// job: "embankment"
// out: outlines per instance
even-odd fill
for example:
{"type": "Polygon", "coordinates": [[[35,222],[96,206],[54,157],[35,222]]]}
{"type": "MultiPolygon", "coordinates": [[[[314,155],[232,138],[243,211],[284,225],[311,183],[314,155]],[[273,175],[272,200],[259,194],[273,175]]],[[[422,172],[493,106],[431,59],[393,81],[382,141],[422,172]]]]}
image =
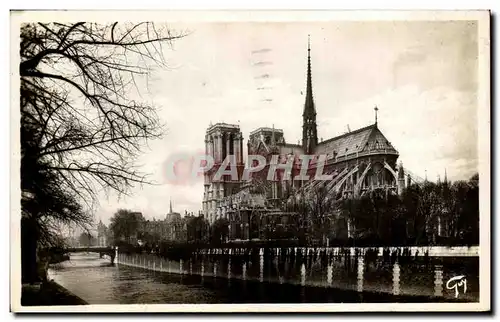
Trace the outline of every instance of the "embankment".
{"type": "Polygon", "coordinates": [[[22,285],[21,306],[43,306],[66,305],[87,305],[88,303],[52,280],[47,282],[35,285],[22,285]]]}

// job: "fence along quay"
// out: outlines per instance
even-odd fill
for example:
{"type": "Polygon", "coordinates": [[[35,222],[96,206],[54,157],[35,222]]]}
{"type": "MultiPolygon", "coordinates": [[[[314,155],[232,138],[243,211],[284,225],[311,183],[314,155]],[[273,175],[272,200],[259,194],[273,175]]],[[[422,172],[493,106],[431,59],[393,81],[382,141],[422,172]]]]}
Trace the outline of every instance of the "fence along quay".
{"type": "Polygon", "coordinates": [[[325,287],[361,292],[373,292],[389,294],[396,296],[405,295],[413,295],[451,299],[455,299],[454,292],[444,292],[445,277],[461,274],[454,262],[470,263],[464,267],[473,267],[473,272],[469,276],[469,293],[461,295],[461,300],[478,301],[479,272],[474,272],[478,263],[478,247],[376,247],[372,248],[338,247],[321,248],[303,247],[271,248],[221,248],[199,249],[186,258],[172,259],[160,257],[155,253],[122,253],[116,248],[117,264],[165,273],[198,276],[203,279],[208,277],[246,281],[286,284],[294,284],[302,286],[325,287]]]}

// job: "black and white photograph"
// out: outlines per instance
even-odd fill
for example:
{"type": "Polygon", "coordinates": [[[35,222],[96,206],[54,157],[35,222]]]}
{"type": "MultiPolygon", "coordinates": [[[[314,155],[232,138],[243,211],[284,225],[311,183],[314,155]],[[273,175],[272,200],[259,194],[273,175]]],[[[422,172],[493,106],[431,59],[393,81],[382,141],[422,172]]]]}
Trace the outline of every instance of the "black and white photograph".
{"type": "Polygon", "coordinates": [[[117,12],[111,11],[11,11],[11,154],[10,272],[12,312],[203,312],[490,311],[490,11],[157,11],[117,12]]]}

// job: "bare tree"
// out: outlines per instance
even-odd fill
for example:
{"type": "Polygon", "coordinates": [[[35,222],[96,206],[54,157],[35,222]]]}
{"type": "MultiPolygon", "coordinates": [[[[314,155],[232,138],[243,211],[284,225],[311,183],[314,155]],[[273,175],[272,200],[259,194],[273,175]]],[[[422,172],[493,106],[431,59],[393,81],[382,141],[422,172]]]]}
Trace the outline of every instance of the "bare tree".
{"type": "Polygon", "coordinates": [[[402,197],[405,210],[405,217],[412,225],[411,234],[415,239],[414,243],[419,244],[423,242],[427,243],[431,242],[430,238],[435,235],[435,229],[437,217],[440,215],[442,208],[442,204],[436,184],[432,182],[426,182],[420,186],[418,185],[412,185],[406,188],[402,197]]]}
{"type": "Polygon", "coordinates": [[[441,214],[441,223],[442,232],[446,237],[450,237],[454,239],[459,239],[466,237],[468,243],[477,243],[479,230],[479,213],[478,176],[477,174],[467,181],[462,180],[453,182],[453,184],[446,182],[440,184],[441,200],[442,207],[441,214]],[[469,236],[462,236],[464,234],[469,236]]]}
{"type": "Polygon", "coordinates": [[[212,243],[217,244],[223,243],[228,237],[229,235],[229,223],[228,219],[224,218],[218,218],[211,226],[211,236],[212,243]]]}
{"type": "Polygon", "coordinates": [[[79,240],[80,246],[85,246],[90,247],[94,245],[96,241],[96,239],[91,233],[87,231],[88,232],[82,232],[79,237],[79,240]]]}
{"type": "Polygon", "coordinates": [[[136,100],[140,93],[142,76],[148,76],[155,67],[168,68],[163,53],[164,45],[171,45],[173,40],[183,37],[185,33],[172,33],[169,29],[147,22],[135,24],[130,23],[101,25],[93,23],[80,22],[72,24],[52,23],[33,23],[22,25],[20,32],[20,77],[22,148],[21,167],[24,223],[31,227],[38,225],[42,214],[54,219],[86,224],[90,217],[86,214],[96,203],[100,191],[110,189],[120,194],[127,193],[134,184],[151,183],[138,169],[135,160],[149,140],[161,137],[163,130],[154,106],[136,100]],[[58,200],[52,199],[53,203],[64,202],[72,207],[40,207],[37,203],[48,194],[37,186],[48,183],[57,190],[58,200]],[[38,181],[30,182],[30,176],[35,176],[38,181]],[[68,216],[76,210],[77,216],[68,216]]]}
{"type": "Polygon", "coordinates": [[[73,24],[25,24],[21,30],[21,62],[20,66],[21,84],[21,108],[25,122],[41,130],[37,138],[39,149],[38,157],[47,161],[49,169],[57,173],[65,187],[75,192],[85,201],[95,200],[97,187],[110,188],[123,194],[135,183],[145,183],[145,178],[131,162],[141,151],[147,140],[162,136],[162,129],[154,106],[136,101],[130,94],[137,92],[136,77],[143,75],[148,75],[154,66],[168,67],[163,58],[162,43],[169,44],[183,34],[172,34],[167,28],[159,29],[152,23],[101,25],[81,22],[73,24]]]}
{"type": "Polygon", "coordinates": [[[303,190],[298,191],[291,191],[288,197],[284,206],[284,210],[288,212],[295,213],[295,217],[296,227],[295,225],[296,230],[294,233],[301,243],[305,242],[307,238],[307,232],[309,229],[310,223],[308,213],[308,206],[306,200],[306,196],[303,190]]]}
{"type": "Polygon", "coordinates": [[[144,233],[142,229],[145,219],[142,213],[129,210],[125,209],[118,209],[113,216],[110,221],[110,230],[113,235],[113,239],[116,243],[120,241],[124,241],[130,244],[136,239],[140,233],[144,233]]]}
{"type": "Polygon", "coordinates": [[[323,244],[326,244],[327,235],[331,228],[334,213],[337,205],[335,197],[323,186],[315,187],[310,191],[307,202],[307,208],[309,220],[310,220],[312,229],[315,235],[319,235],[323,244]]]}

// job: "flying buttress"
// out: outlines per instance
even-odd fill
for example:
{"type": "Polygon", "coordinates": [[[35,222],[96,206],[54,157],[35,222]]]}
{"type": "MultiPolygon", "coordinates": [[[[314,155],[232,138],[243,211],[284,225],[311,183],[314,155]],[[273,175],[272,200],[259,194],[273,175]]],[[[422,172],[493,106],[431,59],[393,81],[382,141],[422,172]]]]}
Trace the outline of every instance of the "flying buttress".
{"type": "Polygon", "coordinates": [[[343,177],[334,187],[333,190],[334,192],[338,192],[342,185],[346,180],[356,172],[359,170],[359,166],[357,164],[355,167],[344,176],[343,177]]]}
{"type": "Polygon", "coordinates": [[[358,196],[361,189],[362,184],[368,172],[371,168],[371,162],[370,162],[365,169],[362,174],[359,180],[355,186],[355,196],[358,196]]]}

